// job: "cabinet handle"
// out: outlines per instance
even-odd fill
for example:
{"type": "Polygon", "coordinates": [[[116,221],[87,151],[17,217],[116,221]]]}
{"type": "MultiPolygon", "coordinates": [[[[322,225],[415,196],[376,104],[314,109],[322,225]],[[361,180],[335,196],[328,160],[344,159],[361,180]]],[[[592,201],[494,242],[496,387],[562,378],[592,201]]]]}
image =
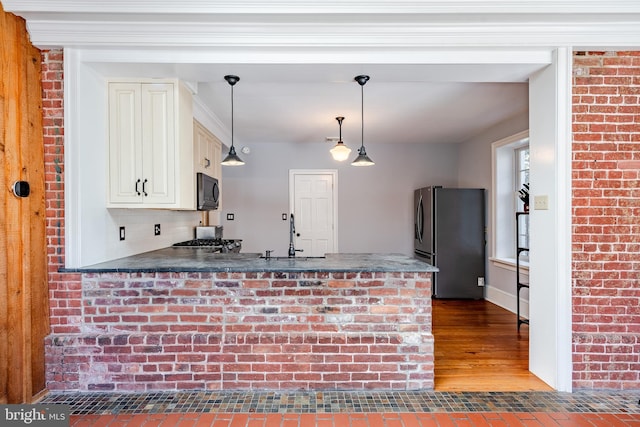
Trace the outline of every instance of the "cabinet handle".
{"type": "Polygon", "coordinates": [[[146,191],[145,186],[148,181],[149,180],[145,179],[142,184],[142,191],[145,197],[149,196],[148,195],[146,191]]]}
{"type": "Polygon", "coordinates": [[[141,181],[142,180],[138,179],[135,184],[135,192],[136,192],[139,197],[141,194],[138,187],[141,181]]]}
{"type": "Polygon", "coordinates": [[[209,168],[211,163],[211,161],[207,158],[203,159],[205,160],[205,168],[209,168]]]}

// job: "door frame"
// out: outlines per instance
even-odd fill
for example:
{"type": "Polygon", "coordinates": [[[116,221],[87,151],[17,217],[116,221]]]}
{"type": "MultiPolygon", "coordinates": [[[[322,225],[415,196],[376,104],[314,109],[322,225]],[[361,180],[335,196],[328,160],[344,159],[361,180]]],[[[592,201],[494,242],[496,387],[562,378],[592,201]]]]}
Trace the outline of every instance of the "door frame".
{"type": "Polygon", "coordinates": [[[338,171],[334,169],[289,169],[289,212],[292,213],[295,208],[295,193],[294,189],[295,177],[298,175],[331,175],[333,180],[332,197],[333,210],[332,214],[333,218],[333,247],[330,252],[336,253],[339,249],[338,236],[338,196],[337,198],[338,190],[338,171]]]}

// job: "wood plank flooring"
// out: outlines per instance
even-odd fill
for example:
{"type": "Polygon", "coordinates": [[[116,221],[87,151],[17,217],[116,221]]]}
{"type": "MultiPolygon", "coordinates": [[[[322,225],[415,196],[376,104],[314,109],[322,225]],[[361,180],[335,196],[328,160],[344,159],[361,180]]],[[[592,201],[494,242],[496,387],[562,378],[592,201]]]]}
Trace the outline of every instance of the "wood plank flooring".
{"type": "Polygon", "coordinates": [[[433,317],[433,331],[435,342],[435,391],[544,391],[552,388],[528,371],[529,325],[522,325],[518,333],[515,314],[485,300],[441,300],[433,299],[432,303],[433,317]]]}

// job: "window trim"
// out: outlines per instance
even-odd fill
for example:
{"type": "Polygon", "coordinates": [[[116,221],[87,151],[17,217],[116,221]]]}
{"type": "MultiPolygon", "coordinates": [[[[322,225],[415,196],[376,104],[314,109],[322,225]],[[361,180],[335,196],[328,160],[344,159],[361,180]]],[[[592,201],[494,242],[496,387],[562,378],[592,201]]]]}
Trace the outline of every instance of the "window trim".
{"type": "Polygon", "coordinates": [[[514,214],[517,208],[513,190],[515,171],[515,161],[512,149],[529,144],[529,129],[497,141],[491,144],[491,179],[492,183],[491,200],[491,227],[492,233],[490,253],[489,259],[495,266],[509,270],[515,270],[515,235],[514,214]],[[498,178],[506,173],[512,178],[507,182],[498,178]],[[501,199],[509,201],[505,203],[498,203],[501,199]],[[506,227],[500,224],[509,224],[506,227]]]}

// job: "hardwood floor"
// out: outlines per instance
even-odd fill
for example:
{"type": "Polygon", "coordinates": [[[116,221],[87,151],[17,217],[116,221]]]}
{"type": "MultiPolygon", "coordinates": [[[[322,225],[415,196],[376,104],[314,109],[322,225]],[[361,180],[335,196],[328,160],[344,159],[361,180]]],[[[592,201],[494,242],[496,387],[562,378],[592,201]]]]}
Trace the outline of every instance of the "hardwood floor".
{"type": "Polygon", "coordinates": [[[435,340],[435,391],[540,391],[553,389],[528,371],[529,325],[522,325],[518,333],[515,314],[484,300],[441,300],[433,299],[432,303],[433,317],[433,332],[435,340]]]}

